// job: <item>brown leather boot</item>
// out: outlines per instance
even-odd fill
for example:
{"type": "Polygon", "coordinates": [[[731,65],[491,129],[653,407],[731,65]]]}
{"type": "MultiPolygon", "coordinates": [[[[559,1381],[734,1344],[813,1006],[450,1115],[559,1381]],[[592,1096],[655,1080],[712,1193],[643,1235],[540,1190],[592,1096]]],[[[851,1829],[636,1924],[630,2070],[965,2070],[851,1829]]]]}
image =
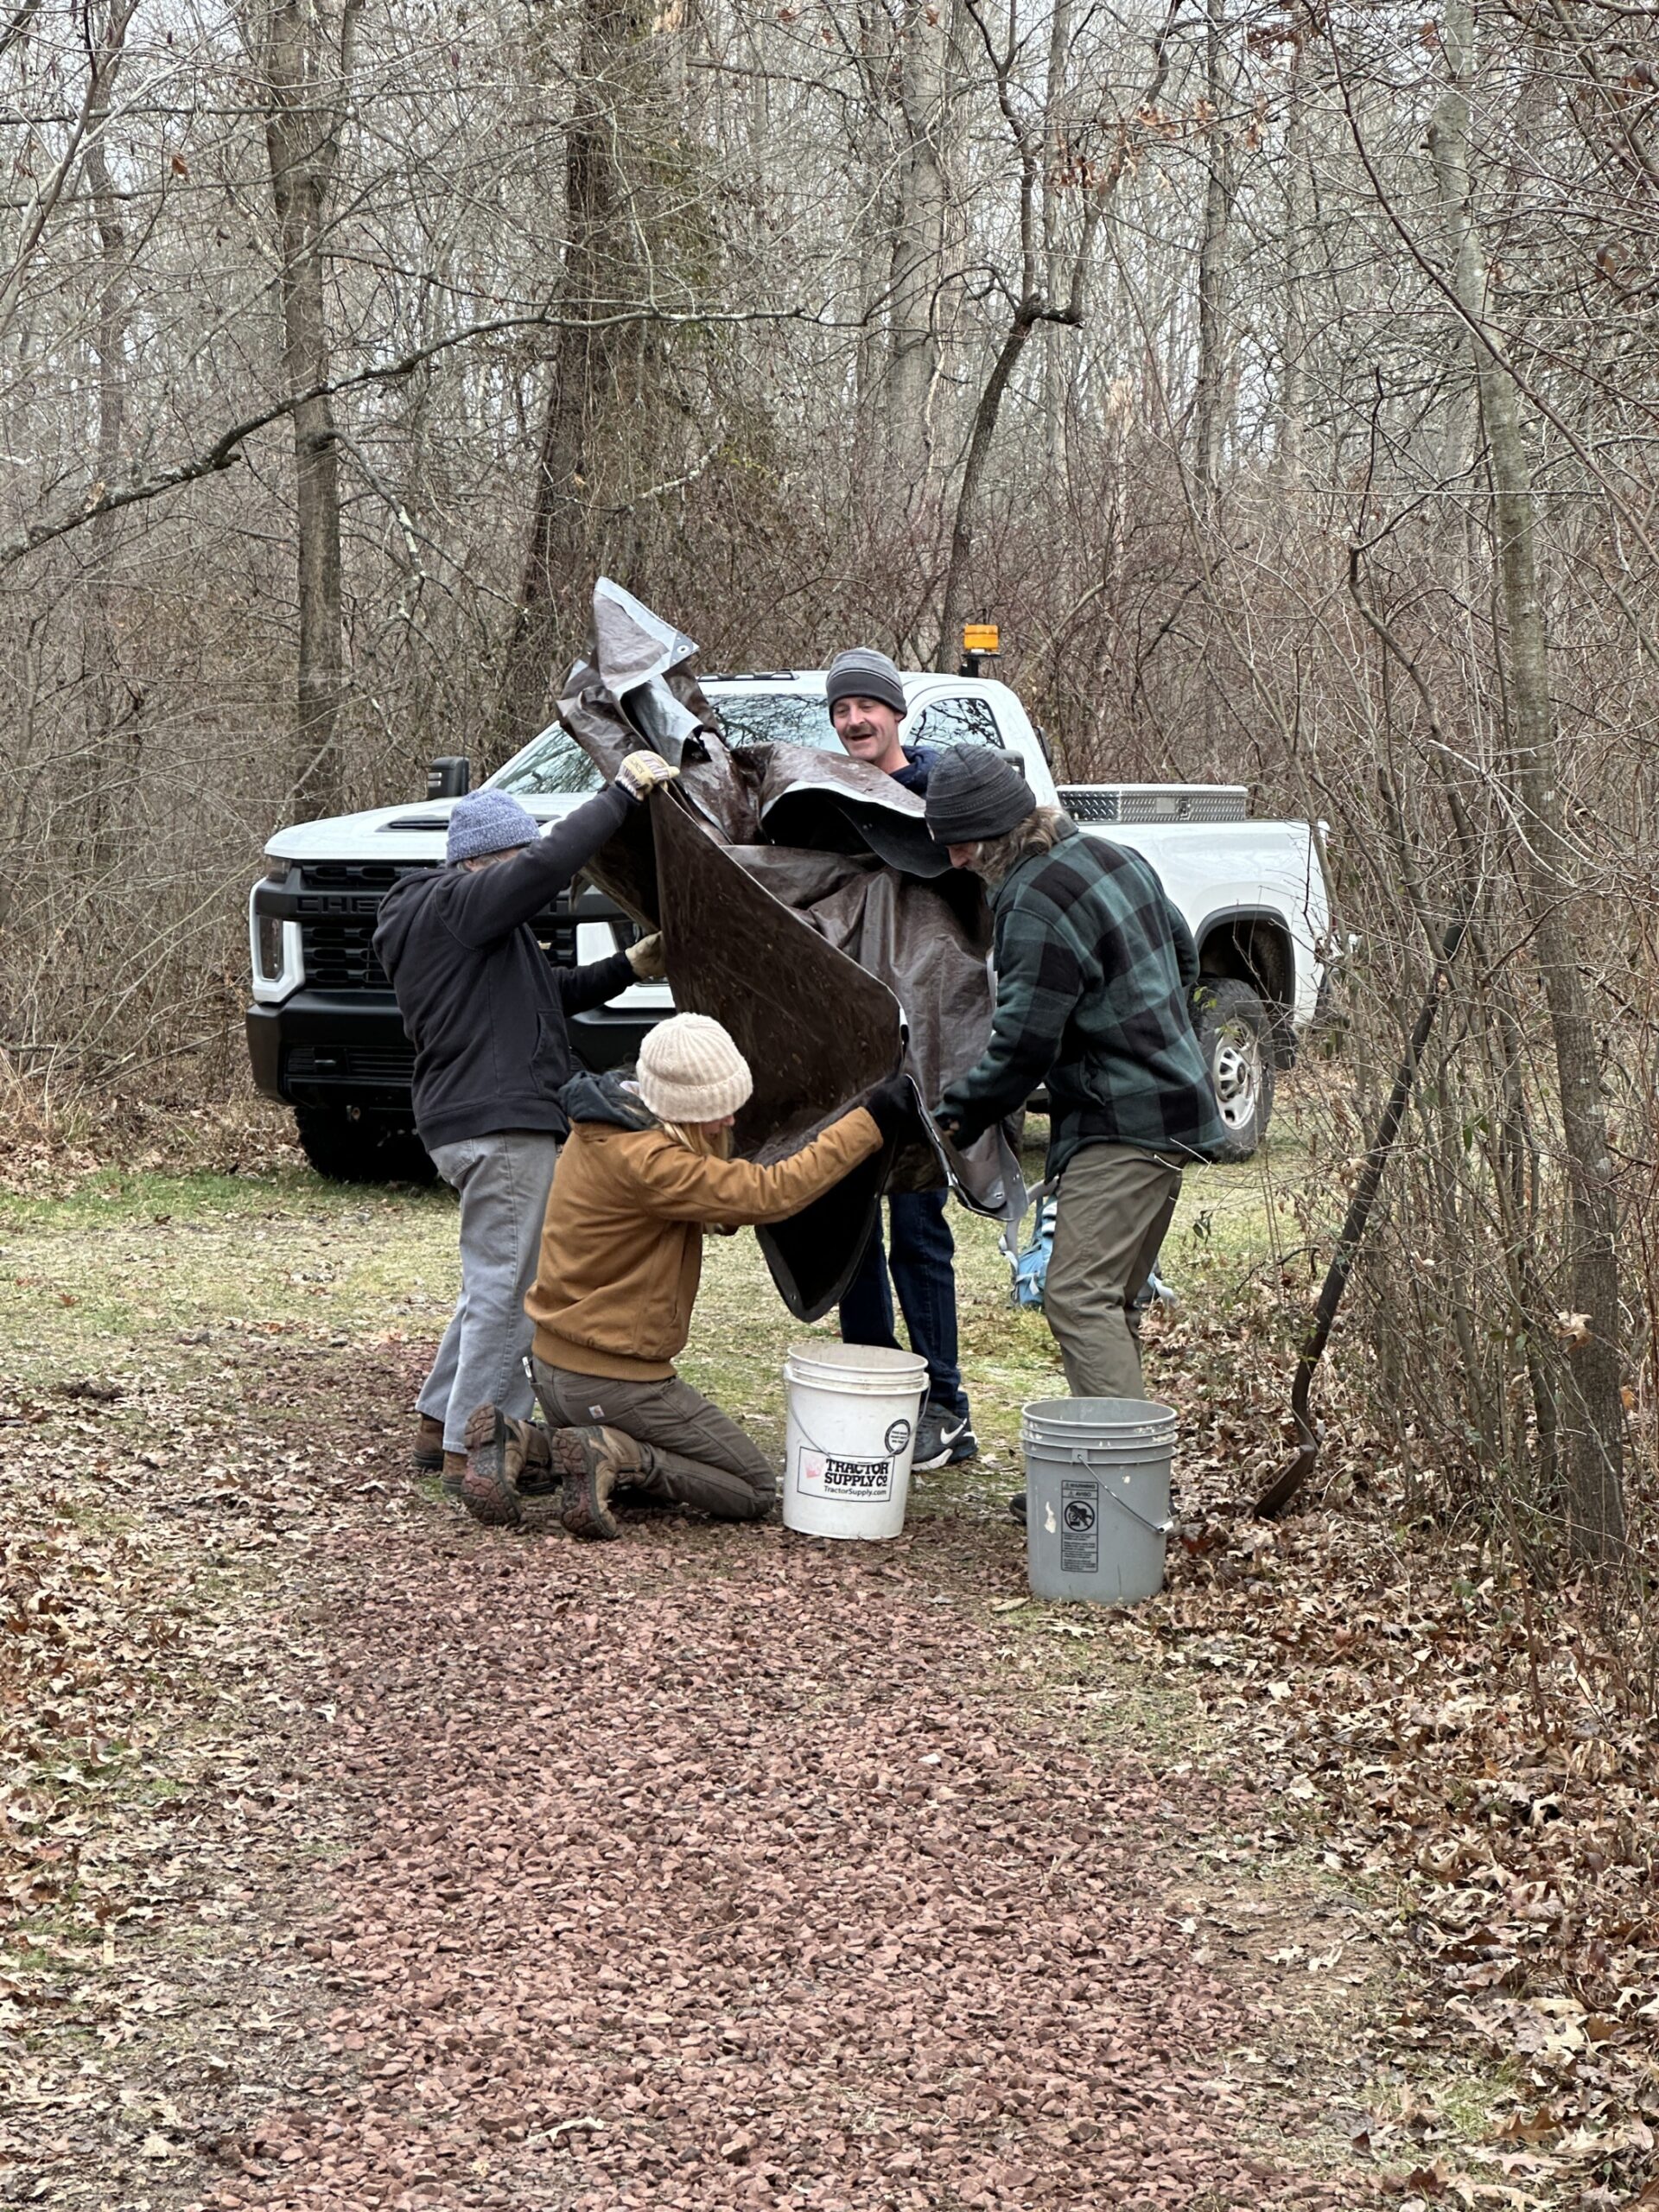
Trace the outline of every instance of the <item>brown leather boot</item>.
{"type": "Polygon", "coordinates": [[[459,1501],[462,1494],[461,1487],[467,1470],[467,1459],[466,1453],[445,1450],[442,1455],[442,1486],[446,1495],[459,1501]]]}
{"type": "Polygon", "coordinates": [[[506,1416],[492,1404],[475,1408],[467,1422],[466,1474],[459,1493],[461,1504],[472,1517],[487,1526],[517,1526],[523,1519],[519,1494],[543,1494],[553,1487],[550,1443],[546,1432],[530,1421],[506,1416]]]}
{"type": "Polygon", "coordinates": [[[621,1530],[608,1508],[618,1483],[650,1472],[647,1450],[623,1431],[607,1427],[586,1426],[556,1430],[551,1437],[552,1462],[564,1478],[560,1521],[569,1534],[583,1541],[609,1541],[620,1536],[621,1530]]]}
{"type": "Polygon", "coordinates": [[[421,1414],[411,1452],[411,1465],[416,1472],[439,1471],[443,1463],[443,1423],[433,1417],[421,1414]]]}
{"type": "Polygon", "coordinates": [[[529,1421],[513,1421],[508,1424],[512,1433],[507,1450],[509,1469],[514,1485],[522,1497],[543,1497],[561,1488],[562,1478],[553,1460],[550,1433],[533,1418],[529,1421]],[[515,1468],[513,1463],[514,1451],[522,1450],[522,1458],[515,1468]]]}

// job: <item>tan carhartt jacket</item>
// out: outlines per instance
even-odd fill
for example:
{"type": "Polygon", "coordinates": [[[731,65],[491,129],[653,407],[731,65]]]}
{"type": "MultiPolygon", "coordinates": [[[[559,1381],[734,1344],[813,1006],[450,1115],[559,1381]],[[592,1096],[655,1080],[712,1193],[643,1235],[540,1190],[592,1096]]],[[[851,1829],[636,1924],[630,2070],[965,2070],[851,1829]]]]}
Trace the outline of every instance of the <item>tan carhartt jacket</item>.
{"type": "Polygon", "coordinates": [[[876,1122],[861,1108],[842,1117],[799,1152],[769,1166],[701,1155],[656,1122],[616,1078],[577,1078],[563,1095],[573,1127],[562,1151],[547,1208],[537,1279],[524,1303],[536,1325],[535,1355],[551,1366],[575,1372],[640,1382],[669,1379],[687,1340],[699,1281],[704,1230],[783,1220],[797,1213],[881,1147],[876,1122]]]}

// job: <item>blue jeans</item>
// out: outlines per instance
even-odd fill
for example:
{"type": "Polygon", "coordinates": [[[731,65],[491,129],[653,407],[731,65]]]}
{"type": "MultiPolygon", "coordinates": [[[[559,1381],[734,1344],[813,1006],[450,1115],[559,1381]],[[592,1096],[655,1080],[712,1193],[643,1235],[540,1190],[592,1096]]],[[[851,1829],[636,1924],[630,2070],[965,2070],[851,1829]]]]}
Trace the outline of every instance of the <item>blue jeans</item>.
{"type": "Polygon", "coordinates": [[[953,1237],[947,1218],[948,1192],[894,1192],[890,1197],[890,1250],[884,1249],[880,1211],[858,1270],[844,1293],[838,1309],[842,1341],[898,1349],[894,1329],[894,1287],[913,1351],[925,1360],[929,1376],[929,1404],[952,1417],[965,1417],[969,1411],[959,1370],[953,1237]]]}

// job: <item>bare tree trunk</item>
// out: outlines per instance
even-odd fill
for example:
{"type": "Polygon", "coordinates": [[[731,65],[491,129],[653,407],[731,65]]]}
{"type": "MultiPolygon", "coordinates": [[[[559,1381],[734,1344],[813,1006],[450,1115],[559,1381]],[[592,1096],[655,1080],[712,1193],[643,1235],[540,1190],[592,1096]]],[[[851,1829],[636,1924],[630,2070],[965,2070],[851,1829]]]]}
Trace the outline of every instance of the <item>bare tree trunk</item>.
{"type": "Polygon", "coordinates": [[[1201,506],[1206,518],[1212,516],[1218,495],[1229,388],[1225,308],[1229,254],[1229,232],[1233,194],[1230,154],[1222,112],[1230,96],[1225,81],[1224,0],[1205,0],[1206,185],[1198,264],[1198,354],[1194,408],[1197,477],[1201,506]]]}
{"type": "MultiPolygon", "coordinates": [[[[325,294],[326,236],[330,194],[343,125],[355,24],[363,0],[343,0],[331,54],[327,23],[306,0],[276,0],[269,17],[265,52],[267,147],[278,232],[283,376],[289,390],[307,394],[329,381],[330,352],[325,294]]],[[[327,397],[308,397],[294,409],[299,612],[296,747],[293,780],[297,802],[309,812],[331,813],[343,803],[343,769],[339,725],[346,691],[338,455],[334,409],[327,397]]]]}
{"type": "MultiPolygon", "coordinates": [[[[1071,121],[1065,92],[1067,65],[1074,33],[1074,0],[1052,0],[1047,67],[1050,99],[1045,119],[1046,171],[1051,179],[1069,181],[1075,173],[1078,150],[1071,143],[1071,121]]],[[[1042,350],[1041,412],[1046,461],[1050,469],[1059,475],[1066,467],[1066,429],[1077,350],[1064,329],[1055,326],[1045,331],[1042,350]]],[[[1046,292],[1051,300],[1063,296],[1067,282],[1064,263],[1063,203],[1058,192],[1045,192],[1042,202],[1046,292]]]]}
{"type": "Polygon", "coordinates": [[[904,141],[899,165],[891,261],[891,347],[887,374],[887,422],[889,462],[931,467],[931,408],[939,364],[938,323],[947,209],[943,138],[949,101],[950,6],[928,0],[907,0],[899,29],[899,83],[904,141]]]}
{"type": "Polygon", "coordinates": [[[621,166],[623,79],[628,52],[645,37],[650,16],[638,0],[586,0],[576,101],[565,140],[566,236],[559,303],[565,320],[554,347],[518,612],[509,637],[496,718],[498,747],[511,751],[543,727],[560,658],[578,646],[586,626],[586,602],[598,551],[593,524],[601,419],[615,396],[621,337],[600,325],[632,294],[635,245],[627,224],[628,180],[621,166]]]}
{"type": "Polygon", "coordinates": [[[1489,315],[1488,273],[1477,232],[1470,178],[1471,86],[1477,67],[1470,0],[1451,0],[1441,33],[1449,81],[1430,132],[1430,148],[1455,257],[1454,291],[1467,322],[1490,459],[1500,597],[1507,632],[1512,780],[1521,803],[1525,849],[1521,860],[1553,1036],[1571,1201],[1570,1293],[1584,1332],[1570,1357],[1578,1405],[1563,1402],[1569,1549],[1575,1557],[1599,1562],[1617,1556],[1624,1544],[1623,1459],[1624,1421],[1620,1385],[1620,1318],[1611,1164],[1601,1090],[1598,1042],[1579,968],[1570,905],[1577,886],[1560,790],[1561,764],[1535,539],[1534,496],[1516,385],[1489,315]]]}
{"type": "MultiPolygon", "coordinates": [[[[1058,237],[1058,226],[1048,222],[1047,201],[1065,183],[1046,162],[1051,142],[1048,118],[1063,111],[1069,52],[1061,40],[1050,43],[1042,127],[1034,130],[1020,117],[1008,92],[1016,41],[1000,54],[988,46],[1002,113],[1021,161],[1019,302],[977,404],[957,496],[943,594],[936,668],[948,673],[960,648],[959,632],[969,603],[970,570],[986,469],[1005,393],[1034,328],[1044,323],[1078,329],[1084,321],[1095,245],[1129,159],[1129,134],[1121,129],[1111,160],[1084,195],[1084,212],[1067,261],[1065,297],[1044,288],[1060,264],[1046,248],[1058,237]]],[[[1180,1],[1170,0],[1170,10],[1153,43],[1152,72],[1135,112],[1152,112],[1167,73],[1167,41],[1180,1]]]]}
{"type": "Polygon", "coordinates": [[[1305,72],[1306,47],[1313,32],[1304,16],[1294,19],[1294,42],[1289,69],[1284,149],[1286,219],[1281,328],[1281,362],[1278,397],[1274,467],[1281,492],[1291,492],[1300,480],[1306,379],[1306,331],[1304,299],[1308,191],[1305,72]]]}
{"type": "MultiPolygon", "coordinates": [[[[890,354],[887,289],[891,271],[892,242],[883,144],[878,134],[869,130],[858,148],[860,182],[856,212],[856,304],[861,321],[855,356],[856,448],[866,481],[873,483],[884,474],[890,354]]],[[[880,113],[883,56],[879,48],[861,53],[861,111],[880,113]]]]}
{"type": "Polygon", "coordinates": [[[1028,299],[1021,305],[1001,346],[977,404],[958,493],[943,599],[940,633],[936,665],[941,672],[950,672],[957,666],[962,625],[968,617],[974,542],[985,468],[990,453],[1003,396],[1039,316],[1039,304],[1028,299]]]}
{"type": "MultiPolygon", "coordinates": [[[[122,528],[118,517],[105,514],[89,525],[92,544],[86,577],[82,657],[86,748],[84,840],[91,874],[96,881],[108,875],[138,771],[140,739],[135,717],[138,702],[123,680],[113,618],[116,565],[122,528]],[[124,746],[117,741],[124,722],[131,734],[124,746]]],[[[85,162],[101,259],[94,341],[98,369],[97,483],[111,485],[119,469],[125,425],[127,387],[125,340],[130,310],[126,261],[127,236],[100,136],[107,105],[89,134],[85,162]]],[[[116,73],[111,69],[105,90],[112,94],[116,73]]]]}

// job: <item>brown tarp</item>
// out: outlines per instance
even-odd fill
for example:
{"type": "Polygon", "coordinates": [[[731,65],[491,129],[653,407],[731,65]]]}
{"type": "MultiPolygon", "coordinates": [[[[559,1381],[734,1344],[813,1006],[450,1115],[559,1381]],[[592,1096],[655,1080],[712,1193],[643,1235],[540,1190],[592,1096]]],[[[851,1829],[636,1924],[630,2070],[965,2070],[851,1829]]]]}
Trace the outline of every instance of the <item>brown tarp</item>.
{"type": "Polygon", "coordinates": [[[753,1067],[756,1087],[734,1132],[739,1153],[764,1161],[793,1150],[893,1073],[908,1073],[919,1092],[916,1131],[791,1221],[758,1233],[781,1295],[801,1319],[814,1319],[835,1302],[862,1255],[882,1188],[937,1188],[947,1177],[976,1209],[1013,1218],[1026,1203],[1015,1154],[1001,1131],[959,1154],[940,1145],[925,1110],[982,1052],[990,1027],[989,920],[977,880],[950,870],[925,830],[922,801],[884,774],[846,756],[787,744],[728,748],[689,666],[696,646],[606,579],[594,592],[594,656],[574,673],[559,717],[607,777],[642,743],[679,765],[681,777],[637,812],[588,869],[601,889],[642,921],[662,929],[675,1003],[721,1020],[753,1067]]]}

